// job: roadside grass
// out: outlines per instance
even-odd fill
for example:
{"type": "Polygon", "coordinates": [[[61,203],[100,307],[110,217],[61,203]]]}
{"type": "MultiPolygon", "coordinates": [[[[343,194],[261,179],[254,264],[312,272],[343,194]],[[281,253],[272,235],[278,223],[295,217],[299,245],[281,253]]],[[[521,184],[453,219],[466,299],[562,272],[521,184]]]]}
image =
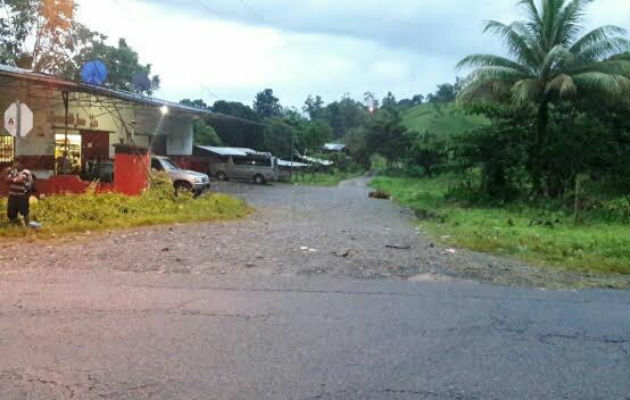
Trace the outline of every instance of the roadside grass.
{"type": "MultiPolygon", "coordinates": [[[[149,225],[224,220],[236,219],[247,215],[252,211],[245,202],[227,195],[210,193],[194,198],[189,194],[174,195],[170,180],[167,184],[156,187],[139,196],[131,197],[116,193],[107,193],[97,194],[92,191],[82,194],[73,194],[49,196],[31,205],[31,219],[44,225],[38,230],[11,225],[4,214],[0,218],[0,237],[25,236],[49,237],[67,233],[127,228],[149,225]]],[[[6,211],[6,199],[1,199],[0,208],[6,211]]]]}
{"type": "Polygon", "coordinates": [[[362,176],[364,173],[363,171],[355,172],[342,172],[336,171],[333,173],[307,173],[296,175],[291,181],[291,183],[299,185],[318,186],[332,187],[338,185],[341,181],[362,176]]]}
{"type": "Polygon", "coordinates": [[[398,203],[412,208],[422,221],[422,226],[430,233],[446,244],[480,251],[507,255],[540,265],[562,268],[582,274],[630,274],[630,225],[622,223],[606,221],[593,217],[578,225],[574,224],[570,214],[560,211],[551,211],[523,204],[500,207],[466,207],[445,199],[449,186],[455,183],[453,176],[442,176],[435,178],[405,178],[377,177],[372,182],[373,187],[388,191],[398,203]],[[554,221],[547,224],[532,225],[531,221],[554,221]]]}

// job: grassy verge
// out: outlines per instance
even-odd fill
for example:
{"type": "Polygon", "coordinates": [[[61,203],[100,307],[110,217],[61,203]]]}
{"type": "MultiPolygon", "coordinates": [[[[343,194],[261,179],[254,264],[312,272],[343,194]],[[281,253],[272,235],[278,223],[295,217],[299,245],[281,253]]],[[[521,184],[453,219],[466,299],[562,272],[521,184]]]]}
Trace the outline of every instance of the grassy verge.
{"type": "Polygon", "coordinates": [[[336,172],[331,174],[325,173],[305,173],[304,175],[300,174],[292,179],[291,182],[298,185],[321,186],[325,186],[330,187],[338,185],[341,181],[362,176],[365,172],[357,172],[349,173],[336,172]]]}
{"type": "Polygon", "coordinates": [[[452,181],[448,176],[431,179],[377,177],[371,186],[388,191],[396,201],[415,210],[425,228],[448,244],[482,251],[508,255],[539,264],[564,268],[581,273],[607,273],[630,274],[630,233],[628,224],[592,220],[580,225],[574,225],[570,216],[561,212],[553,212],[523,205],[500,208],[466,207],[445,200],[445,195],[452,181]],[[543,219],[554,221],[547,225],[531,225],[531,221],[543,219]]]}
{"type": "MultiPolygon", "coordinates": [[[[34,235],[40,237],[47,237],[72,232],[95,231],[116,228],[124,228],[181,222],[190,222],[224,220],[239,218],[248,214],[251,210],[243,201],[224,194],[208,194],[195,198],[188,194],[175,197],[169,181],[166,185],[151,190],[141,196],[131,197],[115,193],[96,194],[92,193],[52,196],[44,198],[31,206],[31,215],[32,219],[43,224],[41,229],[35,230],[14,226],[8,223],[5,214],[0,218],[0,237],[34,235]]],[[[1,199],[0,208],[6,211],[6,199],[1,199]]]]}

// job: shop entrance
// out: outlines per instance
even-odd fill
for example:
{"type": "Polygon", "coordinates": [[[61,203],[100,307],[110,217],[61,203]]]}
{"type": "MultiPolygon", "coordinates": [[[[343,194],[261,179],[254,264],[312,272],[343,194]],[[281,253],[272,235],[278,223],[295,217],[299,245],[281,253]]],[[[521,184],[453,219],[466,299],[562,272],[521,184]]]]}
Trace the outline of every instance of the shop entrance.
{"type": "Polygon", "coordinates": [[[104,161],[109,159],[109,132],[91,131],[80,131],[81,138],[82,165],[85,166],[85,163],[89,161],[104,161]]]}
{"type": "Polygon", "coordinates": [[[82,147],[81,142],[81,135],[74,133],[70,134],[55,134],[55,158],[56,174],[61,174],[65,175],[70,174],[79,174],[81,167],[81,151],[82,147]],[[67,157],[64,156],[67,150],[67,157]]]}
{"type": "Polygon", "coordinates": [[[98,180],[106,182],[112,182],[113,178],[113,163],[110,159],[110,137],[109,132],[99,131],[94,131],[80,130],[81,140],[81,151],[82,155],[81,166],[81,178],[87,180],[98,180]]]}

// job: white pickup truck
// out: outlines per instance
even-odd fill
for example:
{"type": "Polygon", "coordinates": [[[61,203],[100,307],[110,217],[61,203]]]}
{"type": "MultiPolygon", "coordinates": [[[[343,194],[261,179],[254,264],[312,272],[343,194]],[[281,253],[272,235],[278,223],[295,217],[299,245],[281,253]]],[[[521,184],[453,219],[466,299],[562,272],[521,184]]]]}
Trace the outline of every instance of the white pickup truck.
{"type": "Polygon", "coordinates": [[[169,158],[164,156],[151,156],[151,169],[159,171],[163,171],[167,173],[173,182],[176,191],[190,191],[196,194],[199,194],[210,188],[210,184],[208,175],[194,171],[182,169],[169,158]]]}

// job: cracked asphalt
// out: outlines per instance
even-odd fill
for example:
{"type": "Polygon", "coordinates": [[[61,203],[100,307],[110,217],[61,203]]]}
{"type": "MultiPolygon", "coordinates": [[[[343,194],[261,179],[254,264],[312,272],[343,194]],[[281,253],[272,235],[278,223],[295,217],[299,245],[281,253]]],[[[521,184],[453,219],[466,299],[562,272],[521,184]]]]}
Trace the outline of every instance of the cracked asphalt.
{"type": "Polygon", "coordinates": [[[416,231],[406,212],[390,202],[365,200],[365,188],[361,179],[333,188],[309,188],[280,185],[263,187],[228,183],[219,188],[246,198],[259,210],[247,220],[227,223],[157,227],[99,234],[87,234],[56,241],[0,244],[0,399],[505,399],[629,399],[630,382],[630,297],[627,292],[607,289],[553,290],[529,287],[545,276],[557,286],[585,278],[556,274],[507,261],[460,251],[451,255],[416,231]]]}

